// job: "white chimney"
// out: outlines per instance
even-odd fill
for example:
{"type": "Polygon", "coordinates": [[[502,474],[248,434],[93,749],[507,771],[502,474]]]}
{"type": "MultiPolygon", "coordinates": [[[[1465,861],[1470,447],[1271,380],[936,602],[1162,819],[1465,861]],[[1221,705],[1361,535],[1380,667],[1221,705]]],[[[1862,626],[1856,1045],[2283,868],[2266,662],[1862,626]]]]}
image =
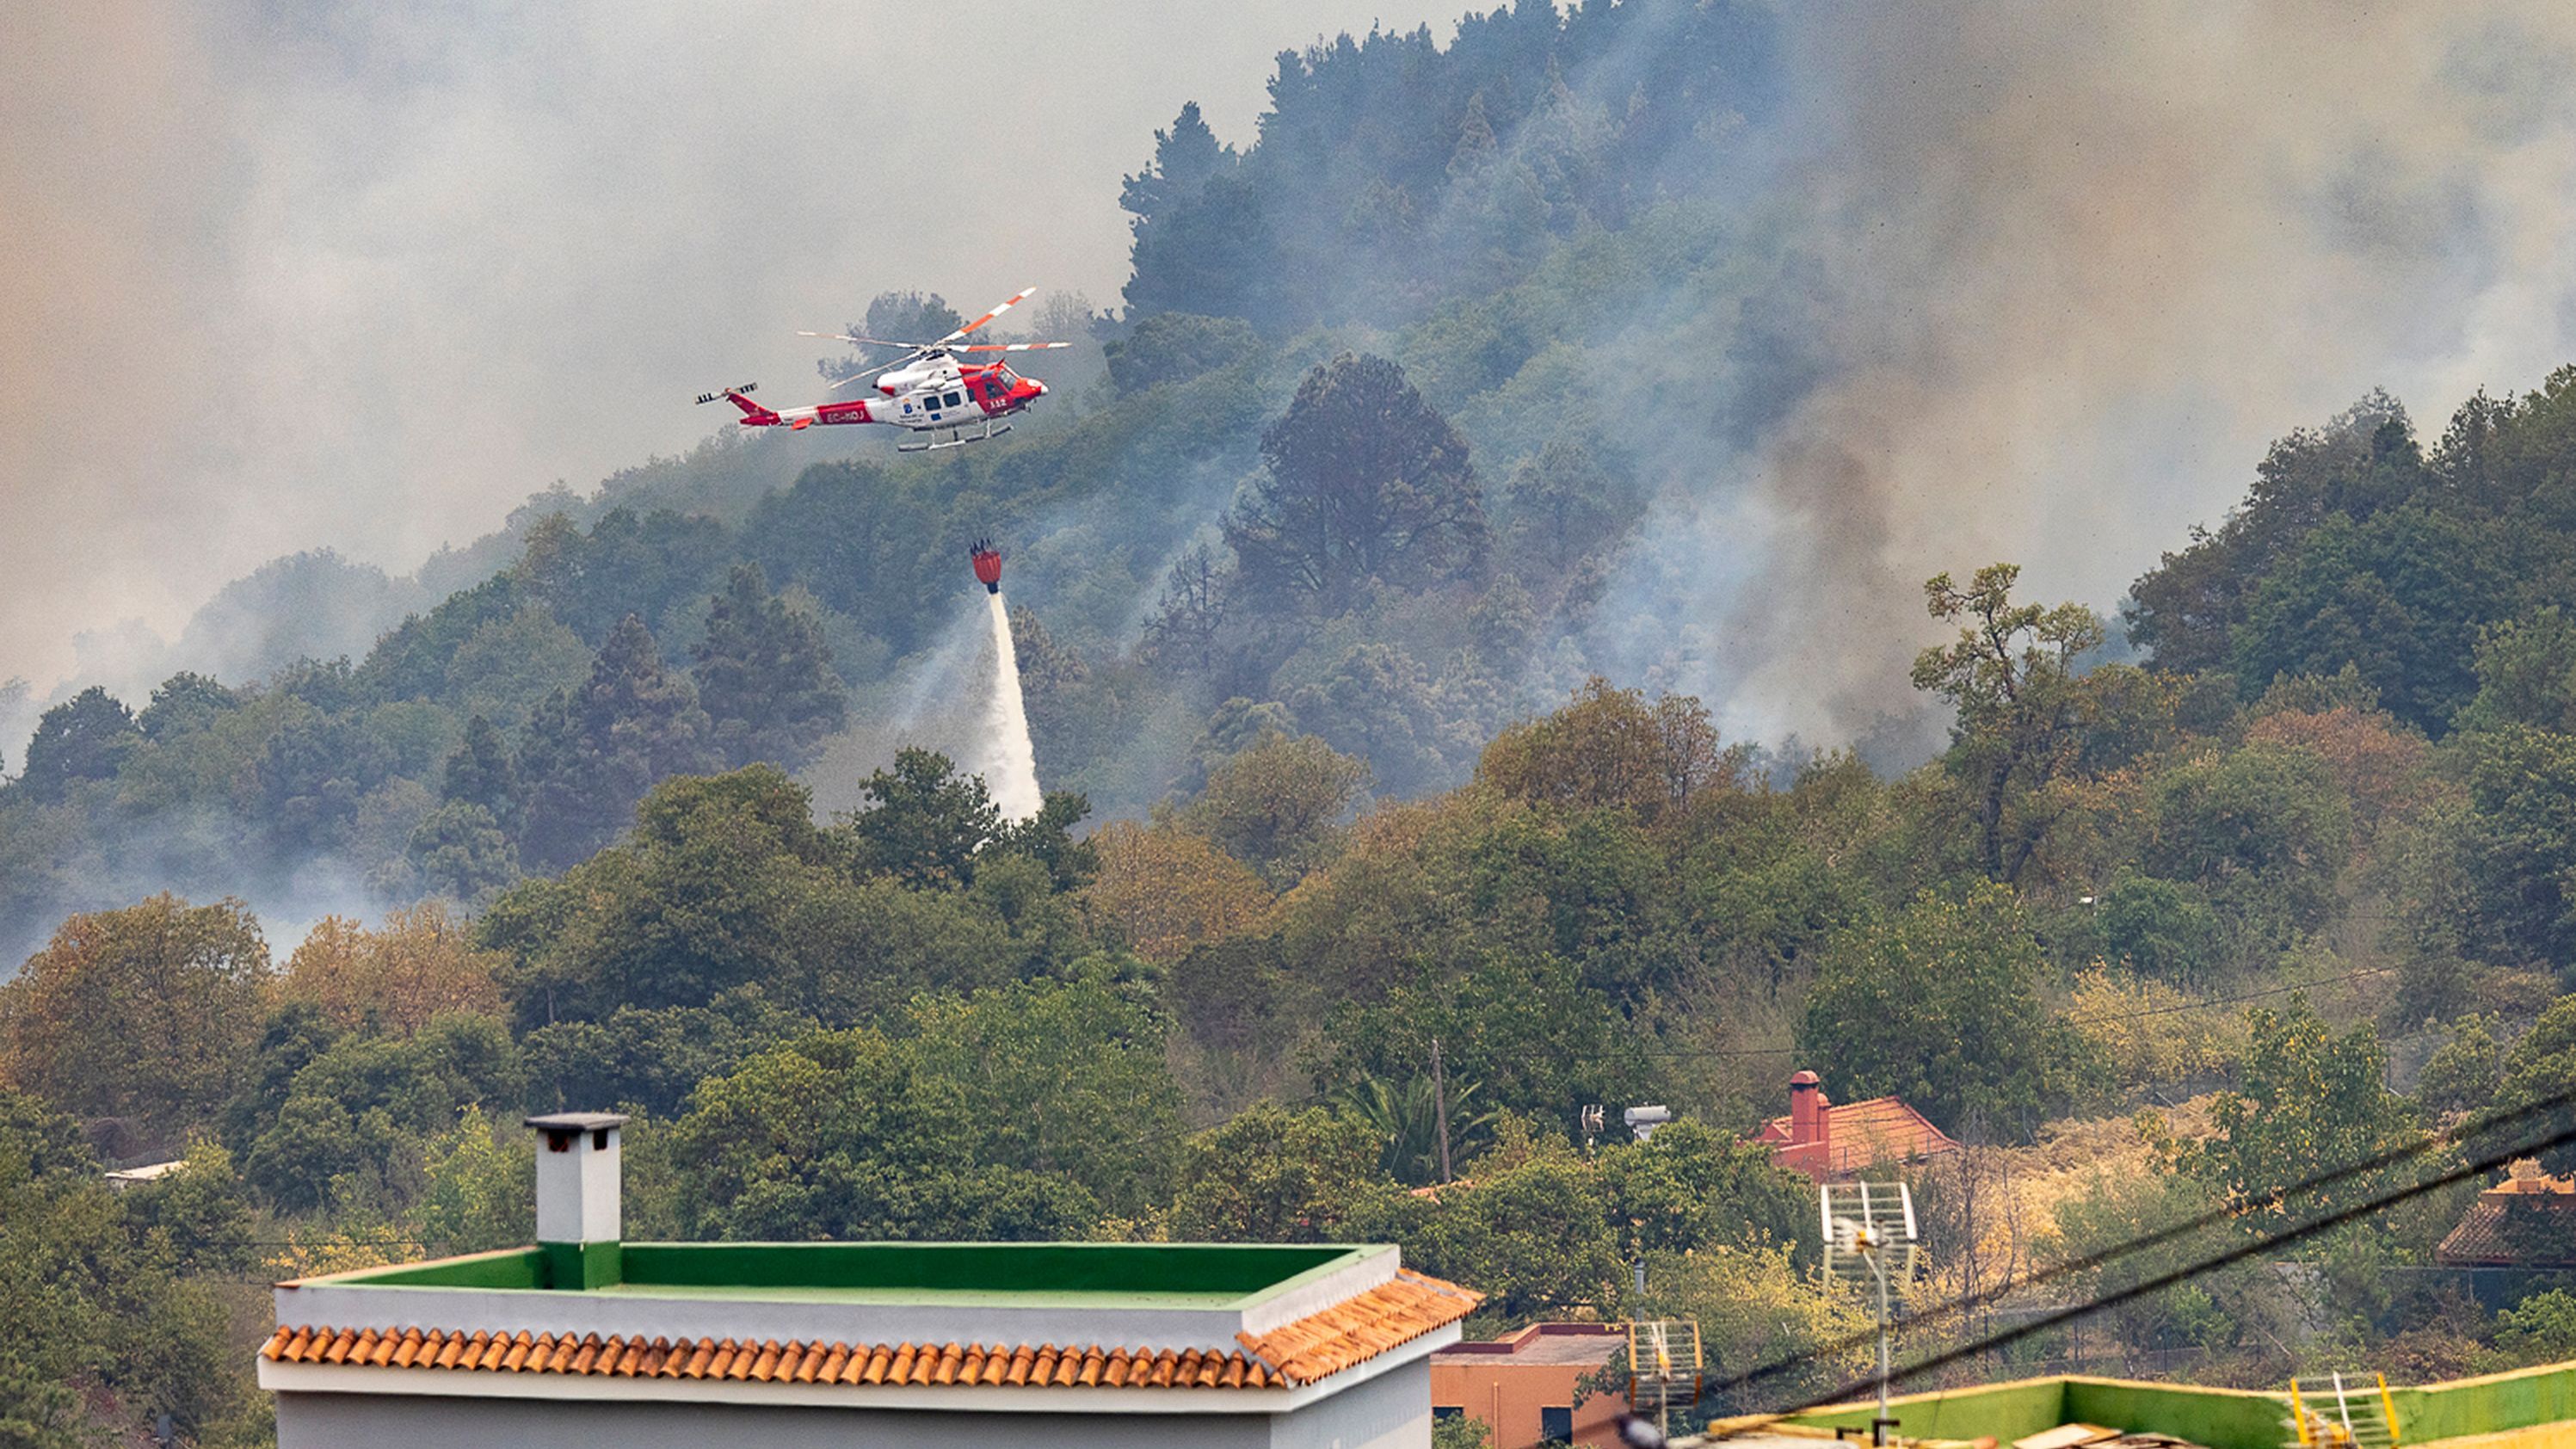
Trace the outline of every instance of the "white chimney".
{"type": "Polygon", "coordinates": [[[526,1118],[526,1125],[542,1134],[536,1157],[536,1237],[548,1260],[553,1288],[595,1288],[621,1281],[621,1128],[631,1119],[620,1114],[572,1112],[526,1118]]]}

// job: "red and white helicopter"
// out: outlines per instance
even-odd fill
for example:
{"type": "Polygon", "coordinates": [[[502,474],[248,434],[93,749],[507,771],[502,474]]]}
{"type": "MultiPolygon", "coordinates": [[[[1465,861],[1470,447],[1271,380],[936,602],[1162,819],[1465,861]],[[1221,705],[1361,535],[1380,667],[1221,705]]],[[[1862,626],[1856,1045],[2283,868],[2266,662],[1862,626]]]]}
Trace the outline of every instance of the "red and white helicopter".
{"type": "Polygon", "coordinates": [[[925,451],[982,441],[1011,430],[1005,418],[1026,408],[1048,390],[1044,383],[1017,375],[1002,361],[980,364],[960,361],[960,354],[1053,350],[1073,345],[1064,341],[958,345],[959,340],[987,325],[1037,291],[1032,286],[935,342],[921,343],[812,332],[797,334],[866,346],[906,348],[906,355],[833,383],[836,388],[874,376],[878,397],[826,402],[799,408],[772,410],[750,400],[755,383],[699,395],[699,405],[724,398],[742,411],[741,425],[801,429],[817,424],[887,423],[928,435],[922,441],[899,444],[899,451],[925,451]]]}

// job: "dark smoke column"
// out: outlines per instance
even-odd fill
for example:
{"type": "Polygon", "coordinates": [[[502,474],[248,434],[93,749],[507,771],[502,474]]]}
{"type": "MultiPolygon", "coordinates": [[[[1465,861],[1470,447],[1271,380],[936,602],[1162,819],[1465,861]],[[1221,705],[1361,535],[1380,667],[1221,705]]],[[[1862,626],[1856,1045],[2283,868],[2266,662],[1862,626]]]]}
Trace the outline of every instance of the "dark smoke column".
{"type": "Polygon", "coordinates": [[[970,557],[976,579],[985,585],[989,593],[998,594],[1002,556],[986,538],[970,545],[970,557]]]}

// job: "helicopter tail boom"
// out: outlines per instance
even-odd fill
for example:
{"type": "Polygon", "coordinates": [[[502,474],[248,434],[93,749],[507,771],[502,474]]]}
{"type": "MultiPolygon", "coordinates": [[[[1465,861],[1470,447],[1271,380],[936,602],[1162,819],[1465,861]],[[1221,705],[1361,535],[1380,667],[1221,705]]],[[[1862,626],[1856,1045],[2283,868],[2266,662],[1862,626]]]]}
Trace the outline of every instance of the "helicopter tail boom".
{"type": "Polygon", "coordinates": [[[756,389],[757,383],[748,383],[698,395],[695,401],[701,405],[721,399],[731,402],[744,414],[744,422],[748,424],[774,424],[780,420],[777,413],[751,400],[747,395],[756,389]]]}

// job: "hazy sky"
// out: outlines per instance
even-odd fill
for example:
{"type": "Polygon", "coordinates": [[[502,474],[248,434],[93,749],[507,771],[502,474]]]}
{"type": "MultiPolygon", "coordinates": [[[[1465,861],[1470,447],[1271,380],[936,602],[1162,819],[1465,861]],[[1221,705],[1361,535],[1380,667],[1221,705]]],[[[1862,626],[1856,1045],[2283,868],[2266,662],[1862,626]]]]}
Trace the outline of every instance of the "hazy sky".
{"type": "Polygon", "coordinates": [[[71,635],[137,617],[170,637],[213,589],[278,554],[321,545],[404,572],[439,543],[484,533],[516,502],[560,477],[583,490],[616,467],[686,448],[718,423],[688,400],[709,385],[757,378],[787,400],[812,387],[815,347],[793,331],[843,325],[880,289],[927,286],[970,313],[1032,282],[1113,304],[1127,268],[1118,179],[1149,159],[1152,130],[1197,98],[1223,138],[1248,143],[1276,51],[1375,21],[1405,28],[1458,7],[1368,0],[1131,0],[1073,5],[908,7],[851,0],[565,0],[565,4],[89,1],[15,7],[0,61],[0,680],[23,673],[44,687],[71,665],[71,635]]]}
{"type": "Polygon", "coordinates": [[[2402,399],[2428,447],[2470,393],[2531,390],[2576,354],[2576,5],[2525,0],[2382,4],[2327,0],[1908,0],[1901,4],[1784,4],[1788,161],[1774,193],[1799,208],[1792,238],[1817,300],[1798,325],[1819,377],[1745,458],[1658,457],[1665,502],[1599,612],[1627,629],[1612,677],[1703,694],[1735,735],[1845,741],[1888,714],[1911,714],[1918,743],[1936,743],[1942,726],[1907,680],[1914,651],[1946,633],[1924,614],[1922,580],[2003,559],[2024,564],[2023,597],[2114,609],[2135,578],[2243,499],[2270,440],[2326,422],[2376,386],[2402,399]]]}
{"type": "MultiPolygon", "coordinates": [[[[1115,193],[1184,100],[1199,99],[1224,138],[1248,143],[1276,52],[1344,29],[1448,22],[1465,0],[1388,7],[1377,0],[1142,0],[936,12],[850,0],[373,3],[21,5],[0,58],[0,677],[59,678],[76,632],[138,618],[171,637],[212,590],[280,553],[326,545],[396,571],[492,527],[529,492],[686,448],[721,422],[687,400],[706,386],[758,378],[780,399],[813,395],[815,348],[793,332],[847,323],[883,288],[932,287],[969,312],[1032,282],[1116,302],[1127,236],[1115,193]]],[[[2431,438],[2469,390],[2530,388],[2576,346],[2576,7],[2530,0],[2384,5],[2328,0],[1920,0],[1906,5],[1787,5],[1788,161],[1776,179],[1823,298],[1809,324],[1822,379],[1749,455],[1667,458],[1675,505],[1646,532],[1668,565],[1622,573],[1646,648],[1603,662],[1635,681],[1726,694],[1738,729],[1839,737],[1902,701],[1926,573],[2019,558],[2032,594],[2112,606],[2131,578],[2241,496],[2266,441],[2388,385],[2431,438]]]]}

